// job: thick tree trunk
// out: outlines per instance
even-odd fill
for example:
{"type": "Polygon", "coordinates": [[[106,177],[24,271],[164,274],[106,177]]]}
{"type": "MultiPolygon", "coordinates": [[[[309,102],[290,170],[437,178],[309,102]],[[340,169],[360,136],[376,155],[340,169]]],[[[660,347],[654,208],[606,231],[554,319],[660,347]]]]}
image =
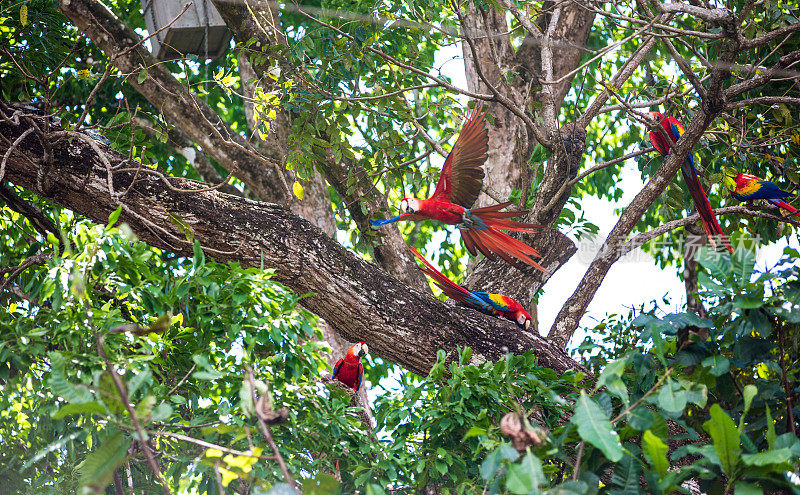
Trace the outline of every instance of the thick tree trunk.
{"type": "MultiPolygon", "coordinates": [[[[488,92],[486,81],[504,93],[517,107],[526,111],[534,102],[543,99],[543,92],[534,90],[542,83],[541,35],[529,32],[519,50],[515,52],[510,43],[506,18],[493,8],[476,8],[464,16],[463,36],[473,38],[475,54],[467,42],[463,44],[468,86],[472,91],[488,92]]],[[[555,145],[532,211],[526,220],[542,225],[542,229],[534,234],[519,236],[523,241],[538,249],[544,257],[538,262],[552,274],[571,258],[577,249],[569,238],[552,228],[572,190],[561,190],[562,185],[576,176],[585,145],[585,131],[568,126],[569,132],[561,128],[560,137],[553,140],[555,145]]],[[[530,156],[538,142],[522,120],[501,103],[492,102],[488,108],[495,120],[489,131],[489,156],[486,163],[486,190],[493,198],[482,195],[478,203],[491,204],[506,199],[514,189],[522,189],[522,198],[527,198],[538,167],[529,165],[530,156]]],[[[476,290],[489,290],[511,296],[528,305],[551,276],[529,267],[514,270],[502,261],[492,262],[483,259],[468,276],[466,284],[476,290]]],[[[588,38],[594,13],[578,5],[568,4],[554,25],[553,36],[556,46],[554,50],[553,71],[556,77],[564,76],[577,67],[583,54],[582,47],[588,38]]],[[[554,85],[550,103],[555,110],[559,109],[573,78],[565,77],[564,81],[554,85]]],[[[539,28],[545,30],[551,20],[550,16],[543,16],[539,28]]]]}
{"type": "MultiPolygon", "coordinates": [[[[32,125],[32,119],[24,117],[17,126],[10,120],[0,123],[0,155],[9,155],[4,178],[97,222],[105,222],[111,212],[122,206],[121,221],[127,222],[142,240],[153,246],[184,255],[191,255],[192,246],[171,219],[177,217],[190,226],[206,254],[220,261],[236,260],[244,266],[266,266],[275,270],[274,279],[300,294],[314,293],[303,301],[307,308],[322,317],[350,341],[366,341],[384,359],[418,373],[425,374],[435,362],[437,349],[452,351],[458,346],[471,346],[474,350],[473,361],[496,360],[506,352],[518,353],[533,351],[543,365],[559,372],[582,368],[559,349],[540,337],[519,331],[513,323],[459,307],[449,307],[429,295],[408,286],[350,252],[308,222],[275,205],[260,203],[214,191],[191,193],[175,191],[150,173],[140,173],[133,183],[135,172],[116,172],[109,178],[110,170],[126,158],[83,134],[60,130],[54,125],[51,135],[30,134],[11,152],[8,146],[32,125]],[[37,171],[44,166],[48,168],[48,189],[37,190],[37,171]],[[44,164],[41,138],[52,148],[52,161],[44,164]]],[[[183,189],[199,189],[201,184],[171,177],[171,186],[183,189]]]]}

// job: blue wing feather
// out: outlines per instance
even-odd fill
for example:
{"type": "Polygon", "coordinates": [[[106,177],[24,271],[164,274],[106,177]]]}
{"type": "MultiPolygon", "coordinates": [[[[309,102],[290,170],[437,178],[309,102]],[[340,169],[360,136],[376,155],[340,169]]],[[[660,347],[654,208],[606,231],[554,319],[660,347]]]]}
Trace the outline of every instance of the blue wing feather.
{"type": "Polygon", "coordinates": [[[339,359],[333,369],[333,372],[331,377],[332,379],[336,378],[336,377],[343,362],[343,359],[339,359]]]}
{"type": "Polygon", "coordinates": [[[476,296],[480,297],[484,304],[493,309],[499,311],[508,311],[509,309],[508,305],[503,305],[492,299],[490,294],[486,292],[475,292],[476,296]]]}
{"type": "Polygon", "coordinates": [[[363,364],[359,361],[357,379],[356,384],[356,388],[355,389],[357,393],[360,389],[361,385],[363,381],[364,370],[363,369],[363,364]]]}
{"type": "Polygon", "coordinates": [[[760,184],[760,189],[751,195],[750,195],[745,198],[751,200],[762,199],[781,199],[791,197],[791,193],[781,190],[774,182],[763,180],[760,184]]]}

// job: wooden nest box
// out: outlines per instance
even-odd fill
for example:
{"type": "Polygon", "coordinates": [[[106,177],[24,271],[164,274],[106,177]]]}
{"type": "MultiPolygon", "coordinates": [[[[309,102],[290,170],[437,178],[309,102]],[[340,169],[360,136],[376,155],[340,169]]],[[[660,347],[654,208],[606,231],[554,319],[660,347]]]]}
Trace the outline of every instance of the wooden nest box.
{"type": "Polygon", "coordinates": [[[153,49],[153,55],[160,60],[178,58],[191,54],[204,58],[219,58],[227,51],[232,35],[219,13],[210,0],[141,0],[145,20],[148,31],[152,34],[168,25],[172,24],[150,38],[153,49]],[[191,4],[182,15],[180,15],[187,4],[191,4]]]}

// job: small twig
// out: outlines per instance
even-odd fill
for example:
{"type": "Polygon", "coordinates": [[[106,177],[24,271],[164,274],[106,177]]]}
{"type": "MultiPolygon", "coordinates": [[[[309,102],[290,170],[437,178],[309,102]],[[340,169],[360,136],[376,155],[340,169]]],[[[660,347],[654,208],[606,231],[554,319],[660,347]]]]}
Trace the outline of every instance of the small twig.
{"type": "Polygon", "coordinates": [[[636,407],[641,403],[661,385],[670,375],[674,371],[674,367],[669,367],[666,371],[663,377],[660,378],[659,381],[640,398],[635,402],[629,406],[623,411],[618,414],[615,418],[611,420],[612,425],[622,418],[636,407]]]}
{"type": "MultiPolygon", "coordinates": [[[[285,479],[292,489],[297,493],[297,487],[289,472],[284,460],[277,447],[271,434],[270,428],[257,412],[256,417],[261,431],[271,448],[275,458],[285,479]]],[[[258,402],[256,395],[254,374],[252,369],[249,365],[245,364],[245,365],[253,402],[255,406],[258,402]]],[[[271,407],[270,403],[267,407],[271,407]]],[[[268,395],[266,400],[269,400],[268,395]]]]}
{"type": "Polygon", "coordinates": [[[15,278],[25,270],[31,266],[42,263],[52,258],[52,254],[36,254],[38,255],[31,256],[27,258],[19,265],[15,267],[0,269],[0,274],[11,272],[9,276],[5,278],[0,286],[0,293],[2,293],[15,278]]]}
{"type": "Polygon", "coordinates": [[[206,448],[218,450],[222,452],[234,455],[261,459],[264,460],[275,460],[275,456],[268,456],[258,455],[233,449],[191,437],[186,435],[158,430],[150,431],[150,435],[169,437],[195,444],[206,448]]]}
{"type": "Polygon", "coordinates": [[[190,369],[176,385],[165,395],[170,396],[188,379],[188,378],[192,372],[196,369],[197,365],[196,362],[190,369]]]}
{"type": "Polygon", "coordinates": [[[223,485],[222,475],[221,474],[219,470],[219,465],[220,467],[221,460],[217,460],[215,464],[214,465],[214,469],[215,475],[219,490],[222,495],[226,495],[226,491],[223,485]]]}
{"type": "Polygon", "coordinates": [[[116,372],[113,368],[104,349],[104,338],[94,329],[94,333],[98,353],[103,360],[119,394],[121,399],[130,415],[137,433],[139,445],[144,453],[148,464],[167,494],[172,494],[171,490],[160,470],[147,441],[146,432],[142,427],[138,417],[134,409],[131,404],[123,383],[116,372]]]}
{"type": "Polygon", "coordinates": [[[9,148],[6,152],[3,157],[2,162],[0,162],[0,181],[2,181],[4,176],[7,161],[11,154],[28,135],[34,132],[34,128],[32,127],[23,132],[20,136],[15,139],[9,148]]]}
{"type": "Polygon", "coordinates": [[[776,322],[777,325],[779,345],[779,362],[781,369],[781,383],[783,387],[786,398],[787,418],[787,428],[796,438],[797,434],[795,427],[795,423],[793,415],[793,392],[788,382],[786,365],[784,358],[784,325],[780,322],[776,322]]]}
{"type": "Polygon", "coordinates": [[[585,443],[584,441],[581,441],[579,445],[578,450],[576,457],[574,469],[572,479],[574,481],[578,479],[579,469],[584,449],[585,443]]]}

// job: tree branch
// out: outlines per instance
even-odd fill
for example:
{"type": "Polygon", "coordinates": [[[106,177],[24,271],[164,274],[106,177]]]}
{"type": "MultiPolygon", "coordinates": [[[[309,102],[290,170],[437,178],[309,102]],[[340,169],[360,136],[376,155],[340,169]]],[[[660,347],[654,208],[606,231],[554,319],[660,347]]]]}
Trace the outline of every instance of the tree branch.
{"type": "Polygon", "coordinates": [[[699,111],[695,115],[681,138],[674,146],[663,164],[620,216],[618,221],[607,237],[573,294],[563,305],[548,334],[548,339],[565,348],[585,311],[612,265],[620,258],[623,243],[640,218],[666,187],[707,128],[713,120],[713,116],[703,111],[699,111]]]}
{"type": "MultiPolygon", "coordinates": [[[[583,368],[556,346],[539,336],[519,331],[513,323],[463,308],[447,306],[427,293],[411,288],[348,251],[311,224],[276,205],[260,203],[214,191],[192,194],[176,193],[165,186],[161,180],[145,175],[132,184],[134,173],[126,171],[114,174],[113,182],[119,188],[129,188],[130,192],[122,199],[123,209],[120,220],[128,223],[134,232],[149,245],[191,257],[192,245],[189,241],[176,242],[185,235],[170,219],[176,217],[192,227],[195,238],[209,255],[219,261],[236,261],[247,267],[265,266],[275,269],[274,279],[300,294],[314,293],[303,300],[305,307],[323,318],[350,341],[366,341],[383,359],[424,375],[435,362],[437,349],[452,351],[458,346],[473,347],[475,362],[498,359],[507,352],[519,354],[531,350],[543,365],[559,372],[583,368]]],[[[46,198],[102,224],[119,205],[108,189],[107,170],[90,146],[82,141],[52,141],[54,161],[50,179],[53,185],[46,198]]],[[[23,188],[35,188],[36,176],[35,161],[42,152],[41,144],[32,136],[23,141],[25,157],[13,154],[8,163],[7,178],[23,188]]],[[[14,138],[24,131],[24,127],[0,121],[0,133],[14,138]]],[[[113,166],[128,158],[98,144],[113,166]]],[[[175,183],[186,189],[197,188],[196,183],[175,178],[175,183]]],[[[0,141],[0,154],[8,148],[0,141]]]]}
{"type": "Polygon", "coordinates": [[[115,15],[103,4],[97,0],[61,0],[59,10],[103,51],[123,73],[134,74],[147,68],[147,76],[140,84],[137,77],[128,77],[127,82],[160,110],[166,119],[180,127],[190,139],[199,145],[209,157],[214,158],[221,166],[230,171],[238,164],[238,176],[256,196],[264,200],[284,201],[289,196],[282,177],[278,177],[280,167],[278,163],[253,149],[247,141],[232,129],[201,99],[192,93],[170,73],[167,67],[155,59],[141,44],[141,37],[115,15]]]}

